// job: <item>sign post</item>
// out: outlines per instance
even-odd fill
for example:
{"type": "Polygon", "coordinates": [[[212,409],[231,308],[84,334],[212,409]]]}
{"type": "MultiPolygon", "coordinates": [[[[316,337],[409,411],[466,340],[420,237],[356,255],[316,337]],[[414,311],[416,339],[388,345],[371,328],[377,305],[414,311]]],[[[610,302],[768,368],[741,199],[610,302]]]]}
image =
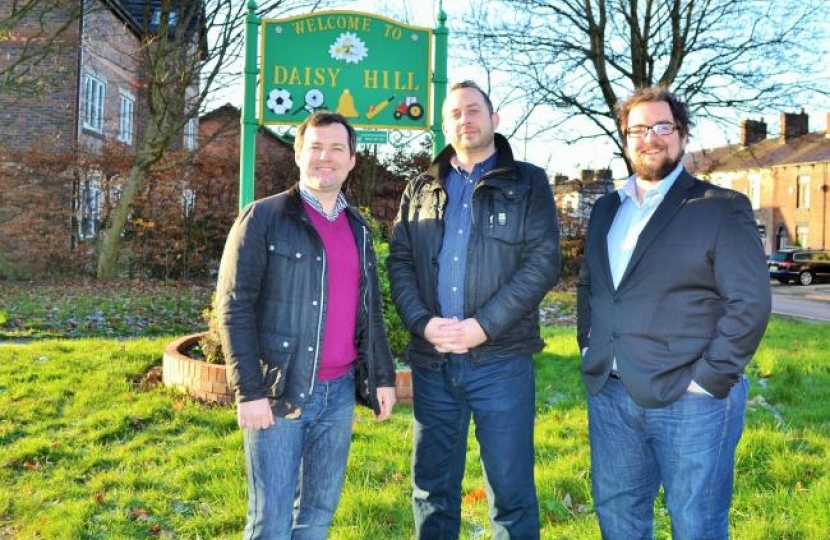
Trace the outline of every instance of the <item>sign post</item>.
{"type": "Polygon", "coordinates": [[[433,136],[433,157],[437,157],[445,145],[445,139],[442,129],[441,107],[446,96],[447,86],[448,30],[446,26],[447,14],[443,11],[442,2],[439,0],[439,10],[437,16],[437,27],[434,32],[435,36],[435,51],[433,85],[433,94],[435,106],[433,110],[432,130],[433,136]]]}
{"type": "Polygon", "coordinates": [[[260,22],[256,15],[257,5],[256,0],[248,0],[245,33],[245,58],[243,88],[243,105],[241,113],[240,154],[240,180],[238,205],[240,211],[254,199],[255,155],[255,139],[258,126],[255,112],[256,96],[257,56],[258,26],[260,22]]]}

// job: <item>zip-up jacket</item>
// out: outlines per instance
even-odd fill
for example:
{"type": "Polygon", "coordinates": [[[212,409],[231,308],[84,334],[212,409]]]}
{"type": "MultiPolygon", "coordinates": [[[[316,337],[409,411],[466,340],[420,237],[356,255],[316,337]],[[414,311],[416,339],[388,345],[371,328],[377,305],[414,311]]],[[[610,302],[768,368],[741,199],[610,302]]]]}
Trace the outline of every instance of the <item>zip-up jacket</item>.
{"type": "MultiPolygon", "coordinates": [[[[304,405],[313,395],[321,360],[323,335],[327,306],[327,275],[338,270],[328,267],[322,241],[313,226],[302,205],[299,187],[295,185],[291,190],[251,203],[243,210],[230,231],[221,262],[217,289],[216,306],[224,354],[228,368],[228,381],[240,403],[269,397],[278,416],[300,416],[304,405]]],[[[395,381],[394,366],[383,321],[376,261],[369,225],[356,209],[350,206],[345,210],[359,251],[361,275],[357,325],[355,338],[358,350],[355,371],[358,401],[379,412],[376,394],[377,387],[394,387],[395,381]]]]}
{"type": "MultiPolygon", "coordinates": [[[[472,196],[472,228],[467,253],[464,316],[476,318],[488,339],[470,352],[473,362],[489,361],[498,357],[540,352],[544,345],[540,337],[538,307],[544,296],[558,280],[560,267],[558,218],[550,184],[543,170],[530,164],[514,160],[509,144],[503,136],[495,134],[497,157],[496,166],[478,181],[472,196]]],[[[424,330],[430,319],[440,315],[438,292],[438,254],[442,246],[447,195],[445,184],[455,150],[449,145],[436,159],[427,171],[410,182],[404,192],[390,242],[390,254],[387,260],[393,299],[404,324],[412,335],[407,350],[407,361],[436,369],[446,358],[425,339],[424,330]]]]}

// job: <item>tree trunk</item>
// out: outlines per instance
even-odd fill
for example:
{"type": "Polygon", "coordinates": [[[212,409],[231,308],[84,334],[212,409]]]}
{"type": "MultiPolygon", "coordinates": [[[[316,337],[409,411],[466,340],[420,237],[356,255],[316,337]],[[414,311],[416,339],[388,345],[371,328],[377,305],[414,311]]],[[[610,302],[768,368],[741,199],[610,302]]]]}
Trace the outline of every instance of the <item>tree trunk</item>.
{"type": "MultiPolygon", "coordinates": [[[[152,156],[156,153],[152,147],[153,143],[143,142],[130,171],[128,178],[120,198],[111,215],[110,224],[104,232],[101,241],[97,269],[97,279],[102,280],[112,280],[118,277],[118,263],[122,242],[122,234],[124,230],[135,199],[141,188],[144,177],[151,164],[158,160],[152,156]]],[[[144,141],[150,139],[145,137],[144,141]]]]}

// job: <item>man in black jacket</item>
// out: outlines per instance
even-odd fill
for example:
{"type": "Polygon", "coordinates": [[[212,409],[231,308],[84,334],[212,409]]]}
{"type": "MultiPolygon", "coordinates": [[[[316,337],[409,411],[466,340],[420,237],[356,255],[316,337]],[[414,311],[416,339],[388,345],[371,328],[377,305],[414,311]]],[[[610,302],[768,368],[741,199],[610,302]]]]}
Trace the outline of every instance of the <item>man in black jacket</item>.
{"type": "Polygon", "coordinates": [[[467,435],[471,417],[475,422],[487,487],[494,540],[539,539],[539,515],[534,479],[533,429],[535,412],[534,372],[531,355],[542,350],[537,306],[559,277],[559,230],[551,188],[543,170],[514,159],[506,138],[494,133],[499,121],[488,96],[473,82],[465,81],[451,86],[443,108],[443,130],[451,144],[440,154],[427,172],[410,182],[404,193],[392,236],[388,264],[393,299],[412,338],[406,353],[413,370],[414,409],[413,504],[418,540],[458,539],[460,524],[461,487],[465,464],[467,435]]]}
{"type": "Polygon", "coordinates": [[[356,397],[373,408],[378,420],[386,420],[395,402],[394,367],[382,316],[379,285],[370,229],[364,218],[347,203],[340,189],[355,164],[355,132],[343,117],[334,113],[315,113],[298,128],[295,144],[296,161],[300,170],[300,184],[286,192],[254,202],[243,210],[230,232],[221,263],[217,295],[220,331],[231,384],[237,396],[239,425],[243,429],[249,500],[245,540],[324,540],[338,502],[346,468],[356,397]]]}

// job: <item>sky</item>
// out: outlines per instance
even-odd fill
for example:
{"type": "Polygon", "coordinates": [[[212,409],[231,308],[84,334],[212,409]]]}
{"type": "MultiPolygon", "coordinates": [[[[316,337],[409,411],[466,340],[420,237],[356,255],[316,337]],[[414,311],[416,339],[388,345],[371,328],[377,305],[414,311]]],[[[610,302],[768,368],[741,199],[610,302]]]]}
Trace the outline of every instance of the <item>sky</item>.
{"type": "MultiPolygon", "coordinates": [[[[516,157],[543,167],[551,177],[555,174],[564,174],[571,178],[578,177],[581,169],[611,168],[615,179],[625,177],[626,171],[623,159],[614,155],[616,148],[610,143],[595,141],[567,145],[551,136],[534,138],[529,141],[518,136],[510,140],[516,157]]],[[[434,28],[440,0],[352,0],[332,9],[367,12],[391,18],[406,24],[434,28]]],[[[450,82],[465,79],[482,80],[483,71],[473,66],[460,65],[454,60],[453,47],[464,46],[452,37],[453,27],[460,24],[463,16],[470,9],[468,0],[443,0],[442,7],[448,18],[447,25],[450,31],[450,46],[448,76],[450,82]]],[[[703,119],[698,119],[697,124],[692,130],[687,152],[734,143],[738,141],[740,116],[727,119],[731,127],[723,128],[703,119]]],[[[809,115],[810,131],[826,130],[829,108],[822,110],[805,105],[805,110],[809,115]]],[[[502,133],[512,131],[516,124],[518,112],[503,108],[500,112],[502,133]]],[[[773,135],[778,133],[779,115],[752,116],[753,120],[763,118],[768,126],[768,134],[773,135]]],[[[230,102],[236,105],[241,105],[241,91],[236,91],[220,102],[230,102]]],[[[794,110],[781,112],[799,112],[794,110]]]]}

